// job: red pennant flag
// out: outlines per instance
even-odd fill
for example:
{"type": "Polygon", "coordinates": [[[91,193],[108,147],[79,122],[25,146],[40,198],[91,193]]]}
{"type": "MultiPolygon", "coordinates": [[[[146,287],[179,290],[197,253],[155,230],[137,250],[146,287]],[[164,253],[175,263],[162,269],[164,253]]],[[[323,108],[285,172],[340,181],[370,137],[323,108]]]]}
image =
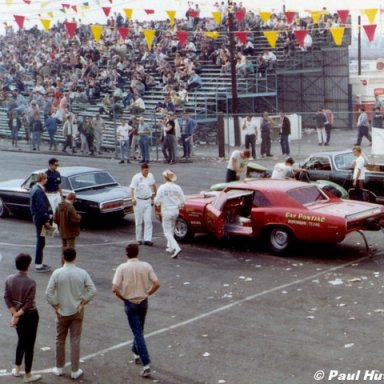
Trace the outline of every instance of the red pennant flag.
{"type": "Polygon", "coordinates": [[[243,45],[245,45],[247,42],[247,38],[248,32],[246,31],[238,31],[236,32],[235,33],[235,34],[243,45]]]}
{"type": "Polygon", "coordinates": [[[198,11],[194,10],[189,10],[188,13],[189,17],[190,17],[194,18],[198,16],[198,11]]]}
{"type": "Polygon", "coordinates": [[[371,42],[373,41],[376,28],[377,25],[376,24],[372,24],[370,25],[363,25],[363,27],[365,31],[368,38],[369,42],[371,42]]]}
{"type": "Polygon", "coordinates": [[[185,47],[184,46],[186,43],[188,36],[188,32],[186,31],[176,31],[176,35],[179,40],[181,47],[185,47]]]}
{"type": "Polygon", "coordinates": [[[337,12],[340,18],[342,23],[345,24],[348,22],[349,10],[337,10],[337,12]]]}
{"type": "Polygon", "coordinates": [[[109,0],[109,1],[112,5],[113,0],[109,0]]]}
{"type": "Polygon", "coordinates": [[[236,12],[235,11],[235,16],[239,23],[240,22],[245,18],[246,13],[244,9],[243,9],[241,10],[240,10],[236,12]]]}
{"type": "Polygon", "coordinates": [[[22,16],[14,15],[14,18],[16,22],[19,27],[19,29],[22,29],[23,27],[24,22],[25,18],[25,16],[22,16]]]}
{"type": "Polygon", "coordinates": [[[69,9],[70,8],[70,4],[62,4],[62,8],[69,9]]]}
{"type": "Polygon", "coordinates": [[[22,0],[27,4],[31,4],[31,0],[22,0]]]}
{"type": "Polygon", "coordinates": [[[76,5],[72,5],[71,7],[77,14],[77,6],[76,5]]]}
{"type": "Polygon", "coordinates": [[[285,15],[287,19],[287,21],[290,25],[293,21],[295,16],[296,16],[296,12],[294,11],[288,11],[284,13],[286,14],[285,15]]]}
{"type": "Polygon", "coordinates": [[[110,13],[111,9],[111,7],[102,7],[104,13],[106,17],[108,17],[110,13]]]}
{"type": "Polygon", "coordinates": [[[72,39],[75,33],[76,29],[76,23],[72,22],[65,21],[64,24],[68,34],[71,39],[72,39]]]}
{"type": "Polygon", "coordinates": [[[147,15],[153,14],[156,12],[152,9],[144,9],[144,10],[147,15]]]}
{"type": "Polygon", "coordinates": [[[294,33],[297,41],[299,45],[303,48],[304,48],[304,40],[307,34],[307,30],[295,30],[294,33]]]}
{"type": "Polygon", "coordinates": [[[129,29],[126,27],[120,27],[119,26],[118,31],[120,34],[122,38],[123,39],[125,40],[128,34],[129,29]]]}

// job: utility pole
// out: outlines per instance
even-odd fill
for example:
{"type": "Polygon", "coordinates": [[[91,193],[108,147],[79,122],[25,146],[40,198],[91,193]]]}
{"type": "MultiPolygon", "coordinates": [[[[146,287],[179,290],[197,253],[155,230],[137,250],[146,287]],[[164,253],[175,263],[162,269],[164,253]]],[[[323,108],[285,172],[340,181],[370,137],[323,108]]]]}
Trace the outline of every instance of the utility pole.
{"type": "Polygon", "coordinates": [[[240,129],[238,115],[238,94],[237,85],[236,62],[236,58],[235,51],[236,51],[234,35],[233,2],[232,0],[228,0],[228,20],[229,46],[231,66],[231,80],[232,102],[232,113],[234,124],[234,133],[235,145],[238,146],[241,144],[240,129]]]}

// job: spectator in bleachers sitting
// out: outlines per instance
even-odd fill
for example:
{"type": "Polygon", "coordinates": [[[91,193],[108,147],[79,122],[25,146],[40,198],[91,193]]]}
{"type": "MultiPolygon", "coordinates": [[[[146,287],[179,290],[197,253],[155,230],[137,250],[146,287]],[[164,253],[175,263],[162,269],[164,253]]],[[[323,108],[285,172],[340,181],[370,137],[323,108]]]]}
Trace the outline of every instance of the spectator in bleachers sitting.
{"type": "Polygon", "coordinates": [[[155,112],[158,113],[163,114],[161,115],[167,114],[171,112],[175,112],[175,106],[172,100],[170,95],[166,95],[163,101],[159,101],[156,105],[155,108],[155,112]]]}
{"type": "Polygon", "coordinates": [[[146,108],[145,105],[144,100],[140,97],[141,96],[136,94],[134,97],[134,99],[128,107],[128,111],[133,114],[140,114],[144,113],[146,108]]]}
{"type": "Polygon", "coordinates": [[[189,91],[197,89],[201,87],[203,83],[201,77],[193,70],[187,82],[187,90],[189,91]]]}

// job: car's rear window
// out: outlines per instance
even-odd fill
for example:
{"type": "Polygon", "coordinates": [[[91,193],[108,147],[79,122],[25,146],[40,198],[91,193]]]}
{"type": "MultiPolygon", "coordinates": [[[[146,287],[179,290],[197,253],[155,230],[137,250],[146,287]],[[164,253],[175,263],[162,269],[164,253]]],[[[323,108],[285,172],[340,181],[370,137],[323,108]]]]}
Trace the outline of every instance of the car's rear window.
{"type": "Polygon", "coordinates": [[[106,185],[110,185],[112,184],[117,185],[117,183],[109,173],[105,172],[92,172],[90,173],[85,173],[72,176],[69,179],[73,189],[76,190],[84,188],[91,188],[106,185]]]}
{"type": "Polygon", "coordinates": [[[309,186],[292,189],[287,191],[287,194],[296,201],[301,204],[305,205],[324,200],[327,200],[327,197],[322,193],[320,189],[315,186],[313,186],[309,185],[309,186]]]}

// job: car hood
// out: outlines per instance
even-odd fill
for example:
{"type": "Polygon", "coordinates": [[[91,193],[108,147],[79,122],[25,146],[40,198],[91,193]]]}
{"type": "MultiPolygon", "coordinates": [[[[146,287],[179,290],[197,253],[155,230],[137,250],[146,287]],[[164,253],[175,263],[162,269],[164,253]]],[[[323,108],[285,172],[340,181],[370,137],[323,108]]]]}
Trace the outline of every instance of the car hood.
{"type": "Polygon", "coordinates": [[[24,181],[24,179],[14,179],[8,181],[0,182],[0,189],[3,190],[20,190],[21,188],[21,186],[24,181]]]}
{"type": "Polygon", "coordinates": [[[77,199],[82,199],[97,202],[102,202],[114,200],[125,199],[130,198],[130,192],[128,187],[120,186],[115,186],[99,189],[92,189],[80,191],[76,192],[77,199]]]}
{"type": "Polygon", "coordinates": [[[317,214],[323,214],[346,218],[347,216],[354,215],[360,213],[368,216],[380,214],[384,214],[384,208],[380,205],[358,201],[348,200],[338,200],[333,203],[327,202],[326,204],[322,203],[317,203],[307,206],[309,210],[317,214]]]}

